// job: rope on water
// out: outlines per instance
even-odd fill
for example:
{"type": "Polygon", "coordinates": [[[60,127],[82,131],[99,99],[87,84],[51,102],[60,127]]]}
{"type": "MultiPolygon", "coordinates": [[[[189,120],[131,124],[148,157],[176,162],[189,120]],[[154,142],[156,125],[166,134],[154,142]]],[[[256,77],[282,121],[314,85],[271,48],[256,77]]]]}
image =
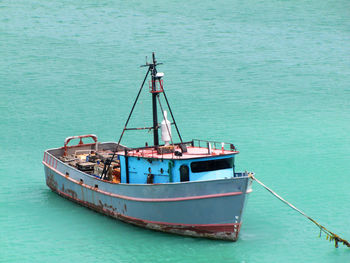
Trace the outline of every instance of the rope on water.
{"type": "Polygon", "coordinates": [[[254,175],[250,173],[249,177],[254,180],[275,196],[280,200],[292,208],[311,221],[319,227],[320,231],[320,238],[322,232],[326,234],[327,235],[326,239],[330,241],[334,241],[336,249],[337,247],[338,249],[338,243],[343,243],[343,245],[345,245],[350,248],[350,244],[347,240],[340,238],[340,237],[323,226],[310,217],[290,203],[284,199],[271,189],[269,188],[260,181],[254,177],[254,175]]]}

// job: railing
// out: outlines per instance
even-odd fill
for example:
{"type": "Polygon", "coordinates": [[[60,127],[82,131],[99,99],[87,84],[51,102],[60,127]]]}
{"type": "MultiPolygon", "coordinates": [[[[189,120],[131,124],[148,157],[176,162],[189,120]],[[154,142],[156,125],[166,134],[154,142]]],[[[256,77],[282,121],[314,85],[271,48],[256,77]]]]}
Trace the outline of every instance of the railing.
{"type": "Polygon", "coordinates": [[[196,147],[200,147],[207,148],[211,147],[211,149],[221,149],[229,151],[235,151],[237,150],[233,144],[231,143],[220,142],[214,141],[201,140],[197,139],[193,139],[192,142],[192,146],[196,147]]]}
{"type": "Polygon", "coordinates": [[[163,92],[163,80],[161,79],[157,79],[153,81],[149,81],[149,89],[151,93],[158,93],[163,92]]]}
{"type": "MultiPolygon", "coordinates": [[[[231,143],[220,142],[214,141],[210,141],[204,140],[194,139],[191,141],[180,143],[175,143],[173,144],[175,147],[178,146],[176,150],[172,153],[172,158],[178,154],[181,156],[181,145],[187,146],[206,148],[208,148],[208,153],[210,147],[210,150],[223,150],[227,151],[236,152],[237,150],[233,144],[231,143]]],[[[144,157],[153,158],[159,158],[160,155],[162,159],[163,157],[163,152],[159,153],[157,152],[157,148],[154,146],[144,146],[146,147],[130,148],[124,149],[126,150],[126,154],[130,156],[144,157]]]]}
{"type": "Polygon", "coordinates": [[[63,156],[67,156],[69,148],[85,146],[89,146],[94,145],[95,147],[95,151],[99,150],[98,149],[98,141],[97,136],[93,134],[88,134],[90,135],[84,135],[67,137],[65,140],[63,148],[64,149],[64,153],[63,156]],[[77,145],[69,146],[68,145],[69,142],[74,139],[79,139],[79,143],[77,145]],[[92,138],[94,142],[95,143],[84,143],[82,139],[84,138],[92,138]]]}
{"type": "MultiPolygon", "coordinates": [[[[144,146],[146,147],[128,148],[126,149],[126,153],[127,152],[129,156],[145,157],[152,158],[159,158],[159,156],[160,154],[162,159],[164,154],[170,154],[164,152],[158,153],[157,148],[158,147],[152,146],[144,146]]],[[[187,146],[191,146],[193,145],[193,141],[187,141],[189,142],[178,143],[174,143],[173,146],[177,146],[180,148],[175,148],[175,152],[171,152],[172,156],[173,159],[178,153],[176,152],[182,151],[181,149],[181,145],[187,146]]],[[[165,145],[161,145],[159,146],[163,146],[165,145]]]]}

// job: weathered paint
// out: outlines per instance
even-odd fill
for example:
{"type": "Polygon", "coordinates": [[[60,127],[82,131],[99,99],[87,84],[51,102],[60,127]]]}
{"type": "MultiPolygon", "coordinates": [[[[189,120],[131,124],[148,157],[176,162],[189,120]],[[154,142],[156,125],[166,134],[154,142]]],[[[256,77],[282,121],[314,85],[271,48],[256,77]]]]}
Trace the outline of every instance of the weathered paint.
{"type": "Polygon", "coordinates": [[[135,225],[155,230],[185,235],[230,240],[235,241],[238,237],[242,219],[242,213],[247,193],[251,192],[250,185],[251,181],[246,175],[242,174],[238,177],[226,179],[180,183],[146,184],[115,184],[101,180],[80,171],[60,161],[51,154],[49,149],[45,154],[43,160],[47,185],[55,192],[66,198],[97,211],[135,225]]]}
{"type": "Polygon", "coordinates": [[[203,157],[199,159],[174,159],[174,160],[154,158],[127,156],[127,163],[124,155],[119,155],[121,167],[121,182],[126,184],[127,172],[129,173],[129,184],[147,184],[147,175],[151,173],[154,177],[154,183],[159,183],[180,182],[180,174],[179,170],[181,165],[187,165],[189,168],[189,173],[190,181],[221,179],[230,178],[234,177],[233,170],[232,168],[205,172],[193,173],[191,169],[191,163],[200,161],[217,160],[229,158],[234,158],[234,155],[226,155],[207,157],[203,157]]]}

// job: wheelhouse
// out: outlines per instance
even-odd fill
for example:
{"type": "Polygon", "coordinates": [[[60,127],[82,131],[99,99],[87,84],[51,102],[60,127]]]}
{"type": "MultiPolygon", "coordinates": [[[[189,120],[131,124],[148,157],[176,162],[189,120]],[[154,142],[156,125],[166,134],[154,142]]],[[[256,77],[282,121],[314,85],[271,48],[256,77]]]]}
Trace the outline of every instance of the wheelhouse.
{"type": "MultiPolygon", "coordinates": [[[[190,142],[176,145],[168,153],[160,150],[166,146],[140,148],[121,151],[117,153],[118,158],[120,162],[121,179],[121,183],[141,184],[154,183],[172,183],[192,181],[211,180],[228,178],[232,178],[235,174],[234,167],[234,158],[238,153],[232,144],[195,140],[190,142]],[[201,147],[200,143],[205,143],[207,147],[201,147]],[[222,146],[219,148],[215,147],[218,145],[222,146]]],[[[166,148],[169,150],[169,146],[166,148]]]]}

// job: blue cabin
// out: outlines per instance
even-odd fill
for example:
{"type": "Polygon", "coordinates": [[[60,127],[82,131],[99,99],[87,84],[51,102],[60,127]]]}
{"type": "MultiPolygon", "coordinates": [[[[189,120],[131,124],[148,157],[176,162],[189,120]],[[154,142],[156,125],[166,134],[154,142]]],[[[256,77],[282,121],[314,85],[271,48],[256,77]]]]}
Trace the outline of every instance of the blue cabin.
{"type": "Polygon", "coordinates": [[[212,142],[207,142],[208,147],[195,146],[194,140],[186,145],[181,145],[166,146],[172,150],[166,153],[161,152],[154,147],[139,148],[117,153],[120,161],[121,183],[140,184],[147,184],[171,183],[193,181],[212,180],[230,178],[234,177],[234,159],[237,152],[232,144],[212,142]],[[216,145],[221,144],[221,148],[217,149],[214,146],[212,150],[210,145],[216,145]],[[226,149],[225,145],[230,145],[230,150],[226,149]]]}

